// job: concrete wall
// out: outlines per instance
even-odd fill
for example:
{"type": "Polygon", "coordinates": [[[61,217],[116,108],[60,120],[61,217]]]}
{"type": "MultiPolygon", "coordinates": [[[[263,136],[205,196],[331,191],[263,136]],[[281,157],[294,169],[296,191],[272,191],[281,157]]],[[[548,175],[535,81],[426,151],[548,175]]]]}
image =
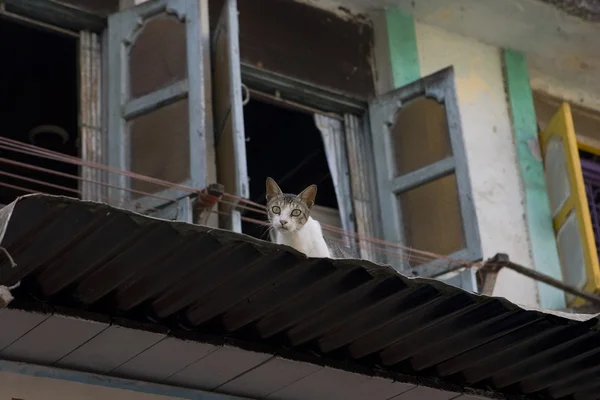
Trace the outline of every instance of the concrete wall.
{"type": "MultiPolygon", "coordinates": [[[[416,22],[415,27],[421,72],[421,76],[425,76],[450,65],[454,65],[461,119],[473,190],[473,198],[476,209],[484,257],[490,257],[499,252],[509,253],[511,259],[526,266],[532,266],[530,243],[524,218],[524,196],[521,184],[509,112],[506,97],[500,49],[479,42],[475,40],[447,32],[438,28],[416,22]]],[[[538,305],[537,286],[535,281],[505,269],[500,273],[493,294],[524,305],[538,305]]]]}

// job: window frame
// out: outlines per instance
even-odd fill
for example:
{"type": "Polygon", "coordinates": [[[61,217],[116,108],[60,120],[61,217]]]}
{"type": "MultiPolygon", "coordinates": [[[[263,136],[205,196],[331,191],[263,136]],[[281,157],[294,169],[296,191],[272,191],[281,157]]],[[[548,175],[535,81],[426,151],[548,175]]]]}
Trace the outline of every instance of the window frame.
{"type": "MultiPolygon", "coordinates": [[[[48,0],[0,0],[0,16],[5,17],[10,21],[23,21],[28,25],[75,38],[79,51],[77,69],[78,89],[78,119],[79,127],[77,136],[79,156],[83,162],[106,164],[106,159],[104,139],[106,123],[105,107],[106,47],[106,36],[107,18],[82,9],[48,0]]],[[[78,171],[81,199],[101,202],[107,200],[106,173],[95,168],[81,166],[78,171]]]]}
{"type": "MultiPolygon", "coordinates": [[[[456,94],[454,68],[450,66],[409,84],[391,91],[369,102],[369,109],[378,193],[384,239],[389,242],[405,245],[401,214],[395,198],[398,194],[434,181],[455,172],[465,244],[464,248],[442,258],[420,265],[414,268],[407,261],[393,263],[403,272],[409,271],[421,276],[439,277],[453,264],[451,260],[464,261],[479,261],[482,257],[482,250],[476,212],[473,202],[473,196],[457,98],[456,94]],[[398,177],[393,176],[393,159],[390,132],[396,113],[404,104],[419,97],[431,98],[445,105],[449,137],[453,155],[398,177]]],[[[400,251],[395,247],[394,252],[400,251]]]]}
{"type": "Polygon", "coordinates": [[[76,35],[81,31],[88,31],[100,34],[106,28],[107,22],[106,18],[84,10],[71,6],[48,0],[2,0],[2,10],[0,10],[0,15],[30,18],[32,23],[42,24],[51,29],[54,27],[60,30],[69,31],[76,35]]]}
{"type": "MultiPolygon", "coordinates": [[[[249,198],[249,179],[247,170],[245,129],[243,110],[241,65],[239,39],[238,11],[237,0],[224,0],[216,26],[211,31],[211,85],[213,89],[212,103],[214,136],[214,147],[216,163],[216,172],[219,183],[224,185],[225,192],[243,198],[249,198]],[[218,82],[227,87],[225,93],[217,93],[218,82]],[[221,169],[223,163],[234,163],[221,169]]],[[[233,200],[233,205],[223,203],[219,204],[219,208],[222,213],[219,217],[219,227],[242,233],[242,224],[241,213],[235,205],[237,201],[233,200]]]]}
{"type": "MultiPolygon", "coordinates": [[[[108,17],[107,40],[108,67],[107,76],[107,141],[108,166],[123,170],[130,170],[129,140],[130,134],[128,123],[135,118],[150,113],[184,98],[188,100],[189,124],[188,128],[190,160],[188,177],[185,181],[175,183],[201,189],[206,186],[206,150],[205,129],[206,109],[204,93],[203,46],[200,29],[201,9],[198,2],[189,2],[185,0],[151,0],[113,14],[108,17]],[[184,18],[186,32],[187,60],[188,73],[186,78],[135,99],[128,99],[126,95],[128,84],[128,67],[127,46],[133,43],[141,28],[140,20],[149,19],[162,13],[174,14],[180,19],[184,18]]],[[[130,180],[126,175],[110,173],[108,177],[109,184],[108,195],[110,202],[116,203],[121,207],[130,208],[133,202],[140,211],[174,206],[177,200],[189,196],[190,192],[175,188],[168,188],[155,193],[156,197],[146,196],[132,199],[130,193],[119,188],[130,188],[130,180]],[[163,200],[157,197],[173,199],[173,201],[163,200]]]]}
{"type": "MultiPolygon", "coordinates": [[[[242,83],[251,90],[280,99],[283,104],[295,104],[301,107],[311,108],[324,114],[334,114],[343,119],[342,126],[344,133],[342,138],[345,143],[343,156],[348,166],[349,180],[345,196],[349,196],[352,215],[345,216],[340,212],[340,218],[346,218],[347,226],[354,226],[353,234],[368,238],[381,237],[381,231],[376,188],[374,184],[373,153],[371,149],[370,130],[368,126],[368,100],[356,96],[326,88],[307,82],[253,66],[243,62],[241,64],[242,83]]],[[[360,241],[357,247],[362,258],[377,262],[381,261],[378,252],[374,251],[368,242],[360,241]]]]}
{"type": "MultiPolygon", "coordinates": [[[[557,210],[553,210],[551,203],[552,222],[560,258],[560,245],[558,241],[560,233],[570,215],[574,215],[577,223],[577,233],[580,239],[584,270],[583,273],[584,281],[581,286],[572,282],[567,282],[581,290],[592,293],[597,291],[600,287],[600,267],[588,201],[587,200],[585,185],[579,151],[580,146],[577,140],[573,117],[569,103],[562,102],[544,128],[539,133],[540,148],[544,163],[545,177],[549,185],[556,177],[550,175],[547,165],[546,150],[551,140],[559,140],[564,152],[564,161],[570,193],[557,210]]],[[[571,307],[578,306],[586,302],[580,298],[566,295],[567,305],[571,307]]],[[[563,280],[566,280],[567,269],[572,266],[565,265],[561,259],[561,270],[563,274],[563,280]]],[[[551,190],[549,186],[548,194],[551,201],[551,190]]]]}

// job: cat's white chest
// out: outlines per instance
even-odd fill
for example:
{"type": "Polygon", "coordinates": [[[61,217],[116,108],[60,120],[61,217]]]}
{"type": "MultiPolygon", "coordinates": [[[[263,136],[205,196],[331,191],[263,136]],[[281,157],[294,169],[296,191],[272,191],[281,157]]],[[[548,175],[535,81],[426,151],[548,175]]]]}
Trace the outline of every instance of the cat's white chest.
{"type": "Polygon", "coordinates": [[[309,217],[308,221],[305,224],[300,230],[292,233],[277,232],[276,241],[279,244],[287,245],[305,254],[309,257],[317,257],[321,258],[326,257],[330,257],[330,252],[324,239],[320,224],[315,220],[309,217]]]}

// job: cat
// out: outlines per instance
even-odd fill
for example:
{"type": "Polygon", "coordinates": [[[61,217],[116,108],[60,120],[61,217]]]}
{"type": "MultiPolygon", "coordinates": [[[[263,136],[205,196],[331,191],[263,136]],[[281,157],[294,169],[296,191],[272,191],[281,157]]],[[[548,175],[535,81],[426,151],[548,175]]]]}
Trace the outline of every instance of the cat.
{"type": "Polygon", "coordinates": [[[268,219],[271,227],[275,233],[275,243],[289,246],[303,253],[309,257],[322,258],[331,258],[331,253],[323,235],[320,223],[310,216],[311,209],[315,203],[317,188],[314,184],[309,186],[297,195],[283,193],[278,185],[272,178],[268,177],[266,181],[266,195],[268,219]]]}
{"type": "Polygon", "coordinates": [[[269,177],[266,181],[266,189],[267,211],[271,229],[274,233],[273,241],[278,244],[288,245],[310,257],[321,258],[351,258],[356,259],[360,258],[355,250],[335,242],[324,236],[320,223],[310,216],[310,212],[315,202],[317,191],[317,185],[311,185],[297,195],[289,194],[284,194],[275,181],[269,177]]]}

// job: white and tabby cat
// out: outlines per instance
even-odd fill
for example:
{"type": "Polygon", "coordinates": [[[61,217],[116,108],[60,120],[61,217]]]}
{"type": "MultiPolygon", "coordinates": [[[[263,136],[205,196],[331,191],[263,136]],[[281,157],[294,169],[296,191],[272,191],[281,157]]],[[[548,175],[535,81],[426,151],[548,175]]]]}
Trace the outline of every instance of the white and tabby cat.
{"type": "Polygon", "coordinates": [[[341,249],[340,246],[335,246],[324,237],[320,223],[310,216],[311,209],[314,204],[317,191],[317,185],[311,185],[297,195],[283,193],[275,181],[269,177],[266,181],[266,194],[268,218],[275,235],[275,243],[287,245],[311,257],[345,258],[354,256],[350,249],[341,249]]]}

